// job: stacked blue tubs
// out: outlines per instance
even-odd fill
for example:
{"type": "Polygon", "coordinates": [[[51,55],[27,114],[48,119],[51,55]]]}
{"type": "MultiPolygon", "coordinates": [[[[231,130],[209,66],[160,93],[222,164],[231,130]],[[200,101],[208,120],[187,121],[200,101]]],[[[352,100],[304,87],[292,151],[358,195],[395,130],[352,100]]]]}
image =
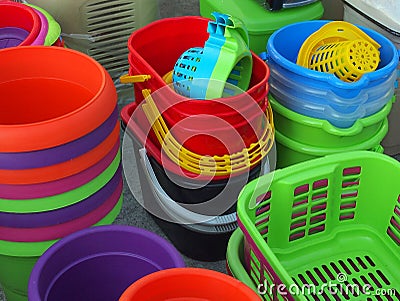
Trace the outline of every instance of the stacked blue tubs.
{"type": "MultiPolygon", "coordinates": [[[[270,68],[270,92],[279,105],[298,114],[298,118],[306,117],[321,120],[327,121],[336,128],[335,132],[339,135],[356,125],[358,120],[377,114],[394,100],[394,90],[397,77],[397,67],[399,60],[399,53],[391,41],[376,31],[360,26],[359,28],[380,44],[380,63],[375,71],[364,74],[357,82],[344,82],[332,74],[311,70],[296,64],[300,48],[308,37],[330,21],[322,20],[315,20],[290,24],[273,33],[267,43],[266,61],[270,68]]],[[[294,120],[290,125],[285,122],[279,123],[279,117],[275,124],[277,144],[278,167],[283,167],[296,162],[290,158],[285,158],[280,155],[279,149],[292,147],[285,142],[283,146],[281,141],[293,140],[302,144],[301,150],[297,149],[295,151],[311,151],[307,141],[296,139],[296,131],[289,137],[282,137],[283,127],[292,126],[299,120],[294,120]]],[[[321,145],[318,146],[320,155],[324,155],[323,137],[321,137],[321,145]]],[[[326,155],[335,151],[331,149],[326,149],[326,155]]],[[[380,134],[383,140],[387,130],[380,134]]],[[[357,146],[347,150],[356,150],[357,146]]],[[[338,150],[344,151],[338,145],[338,150]]],[[[387,127],[387,117],[385,121],[387,127]]],[[[356,142],[358,137],[354,137],[356,142]]]]}

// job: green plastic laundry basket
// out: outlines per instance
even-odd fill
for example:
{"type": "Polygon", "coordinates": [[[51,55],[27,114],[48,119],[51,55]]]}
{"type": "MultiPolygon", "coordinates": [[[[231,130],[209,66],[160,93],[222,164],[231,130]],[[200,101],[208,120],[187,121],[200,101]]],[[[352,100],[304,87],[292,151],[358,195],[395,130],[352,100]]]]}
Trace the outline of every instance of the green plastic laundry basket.
{"type": "Polygon", "coordinates": [[[245,237],[245,265],[249,275],[256,286],[263,285],[262,296],[265,300],[293,300],[297,301],[316,300],[354,301],[365,300],[384,300],[377,293],[390,295],[385,300],[400,300],[400,187],[398,183],[400,176],[400,163],[387,155],[364,151],[356,151],[332,155],[284,168],[263,176],[246,185],[239,196],[237,207],[239,226],[245,237]]]}

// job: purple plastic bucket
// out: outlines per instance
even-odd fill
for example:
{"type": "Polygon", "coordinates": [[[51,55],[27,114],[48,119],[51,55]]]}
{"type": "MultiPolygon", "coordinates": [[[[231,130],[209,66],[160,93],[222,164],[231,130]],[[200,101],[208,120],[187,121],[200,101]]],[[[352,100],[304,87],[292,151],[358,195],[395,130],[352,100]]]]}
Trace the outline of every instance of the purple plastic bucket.
{"type": "Polygon", "coordinates": [[[109,136],[112,134],[115,125],[118,121],[118,106],[114,110],[111,114],[101,125],[91,132],[75,140],[52,148],[37,150],[30,152],[0,152],[0,169],[16,170],[21,169],[27,169],[44,167],[53,165],[71,160],[84,154],[95,148],[109,136]]]}
{"type": "Polygon", "coordinates": [[[46,251],[38,260],[32,271],[28,287],[28,297],[30,301],[85,301],[89,300],[104,301],[117,300],[127,287],[137,280],[153,272],[166,269],[185,266],[182,256],[168,241],[152,232],[142,229],[130,226],[111,225],[91,228],[79,231],[60,240],[46,251]]]}

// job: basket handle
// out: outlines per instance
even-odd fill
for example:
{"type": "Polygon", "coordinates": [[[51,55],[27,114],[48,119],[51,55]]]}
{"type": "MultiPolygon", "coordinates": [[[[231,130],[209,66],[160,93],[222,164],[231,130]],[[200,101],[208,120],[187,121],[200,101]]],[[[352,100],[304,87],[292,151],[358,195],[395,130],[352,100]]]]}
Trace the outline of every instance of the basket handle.
{"type": "Polygon", "coordinates": [[[192,224],[194,223],[198,225],[203,224],[209,226],[214,226],[232,224],[236,227],[236,212],[227,215],[219,216],[209,216],[196,213],[181,206],[170,197],[163,189],[157,178],[149,160],[147,153],[145,148],[139,149],[140,159],[143,169],[148,181],[152,184],[151,189],[155,197],[157,202],[166,210],[172,214],[173,212],[177,222],[183,222],[192,224]]]}
{"type": "Polygon", "coordinates": [[[120,77],[120,82],[123,84],[128,84],[144,82],[150,79],[151,79],[151,75],[133,75],[125,74],[121,76],[120,77]]]}
{"type": "Polygon", "coordinates": [[[143,89],[142,93],[145,99],[142,108],[159,142],[167,156],[176,164],[183,167],[187,170],[194,173],[214,176],[219,175],[228,175],[234,172],[244,171],[258,163],[265,157],[273,146],[274,138],[274,131],[272,115],[272,109],[268,105],[266,114],[269,118],[269,126],[267,125],[260,139],[243,150],[233,154],[228,154],[221,156],[205,156],[197,154],[183,147],[171,134],[163,118],[150,94],[151,89],[143,89]]]}

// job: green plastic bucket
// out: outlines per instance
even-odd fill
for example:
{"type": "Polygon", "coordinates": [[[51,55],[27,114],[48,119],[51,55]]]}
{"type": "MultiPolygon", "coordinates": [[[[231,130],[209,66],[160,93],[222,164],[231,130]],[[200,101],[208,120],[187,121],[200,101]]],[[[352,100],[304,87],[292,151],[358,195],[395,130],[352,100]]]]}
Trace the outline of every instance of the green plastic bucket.
{"type": "Polygon", "coordinates": [[[377,134],[369,139],[356,145],[343,147],[333,147],[329,148],[325,147],[311,146],[291,139],[285,136],[275,129],[277,159],[276,168],[282,168],[301,162],[337,153],[343,153],[360,150],[367,150],[380,153],[383,153],[383,148],[380,144],[388,130],[388,121],[386,118],[377,134]]]}
{"type": "Polygon", "coordinates": [[[292,23],[317,19],[321,18],[324,12],[323,4],[320,1],[310,4],[293,8],[288,8],[272,12],[262,6],[262,1],[250,0],[200,0],[200,13],[202,17],[211,18],[211,13],[215,11],[234,16],[242,20],[249,34],[249,46],[251,50],[258,54],[266,50],[267,41],[271,34],[278,29],[292,23]]]}
{"type": "MultiPolygon", "coordinates": [[[[32,270],[36,262],[43,253],[58,240],[35,242],[12,242],[0,240],[0,283],[8,301],[28,301],[27,293],[29,277],[32,270]]],[[[123,200],[122,194],[117,204],[110,213],[94,226],[96,226],[112,224],[118,215],[121,209],[123,200]]]]}
{"type": "Polygon", "coordinates": [[[350,128],[340,128],[336,127],[326,120],[322,119],[318,119],[306,116],[293,111],[280,104],[270,93],[269,100],[273,110],[274,116],[274,123],[275,127],[282,135],[295,141],[312,146],[328,148],[332,148],[356,146],[364,141],[372,139],[374,136],[382,134],[380,132],[386,121],[387,117],[391,110],[395,97],[393,97],[392,102],[387,103],[381,110],[374,114],[364,118],[358,119],[350,128]]]}

